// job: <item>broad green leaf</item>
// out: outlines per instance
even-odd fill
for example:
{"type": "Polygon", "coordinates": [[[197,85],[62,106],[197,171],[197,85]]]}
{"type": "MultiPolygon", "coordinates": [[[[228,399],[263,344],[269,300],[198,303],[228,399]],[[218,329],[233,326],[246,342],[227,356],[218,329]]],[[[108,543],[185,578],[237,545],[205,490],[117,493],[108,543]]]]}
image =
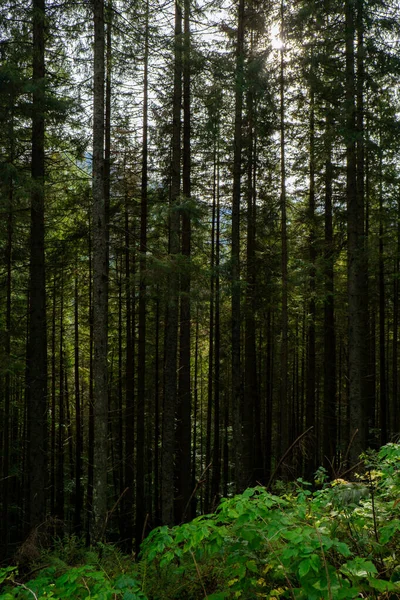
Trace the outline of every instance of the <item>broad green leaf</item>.
{"type": "Polygon", "coordinates": [[[368,581],[370,586],[374,589],[378,590],[379,592],[383,592],[400,591],[400,585],[392,582],[373,578],[369,578],[368,581]]]}
{"type": "Polygon", "coordinates": [[[246,565],[247,569],[254,573],[258,573],[258,568],[255,561],[254,560],[250,560],[246,562],[246,565]]]}
{"type": "Polygon", "coordinates": [[[311,568],[311,560],[308,558],[301,561],[298,568],[299,578],[304,578],[309,572],[311,568]]]}
{"type": "Polygon", "coordinates": [[[336,542],[335,540],[334,545],[335,547],[338,552],[343,556],[347,558],[348,557],[352,554],[349,547],[346,543],[342,542],[336,542]]]}
{"type": "Polygon", "coordinates": [[[345,574],[349,574],[358,577],[365,578],[369,575],[373,574],[377,574],[377,570],[375,566],[372,562],[360,557],[356,557],[356,558],[346,563],[341,567],[341,571],[345,574]]]}
{"type": "Polygon", "coordinates": [[[395,519],[389,523],[388,524],[383,526],[380,530],[380,538],[379,536],[380,543],[385,544],[389,542],[396,532],[400,530],[400,521],[397,519],[395,519]]]}

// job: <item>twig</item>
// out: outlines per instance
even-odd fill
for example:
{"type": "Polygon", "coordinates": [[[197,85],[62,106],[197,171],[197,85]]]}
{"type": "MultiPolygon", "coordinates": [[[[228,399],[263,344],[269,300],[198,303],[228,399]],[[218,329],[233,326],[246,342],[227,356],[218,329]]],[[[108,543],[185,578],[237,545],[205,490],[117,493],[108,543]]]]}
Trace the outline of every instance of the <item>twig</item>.
{"type": "MultiPolygon", "coordinates": [[[[346,464],[350,450],[350,449],[359,430],[357,429],[356,429],[353,434],[348,445],[346,452],[344,457],[343,464],[346,464]]],[[[352,470],[355,468],[353,467],[351,470],[352,470]]],[[[340,474],[340,470],[339,468],[339,472],[340,474]]],[[[348,471],[344,472],[347,473],[348,471]]]]}
{"type": "Polygon", "coordinates": [[[17,582],[14,581],[13,583],[18,586],[22,587],[23,588],[29,592],[34,596],[35,600],[38,600],[38,598],[34,591],[25,585],[25,584],[17,582]]]}
{"type": "Polygon", "coordinates": [[[145,536],[145,529],[146,529],[149,517],[149,513],[147,513],[146,516],[143,526],[142,532],[141,541],[143,541],[145,536]]]}
{"type": "Polygon", "coordinates": [[[128,491],[129,487],[126,487],[122,493],[120,495],[114,504],[111,510],[107,512],[102,531],[101,532],[100,540],[99,541],[103,539],[107,526],[109,519],[117,507],[123,497],[127,491],[128,491]]]}
{"type": "MultiPolygon", "coordinates": [[[[375,497],[372,479],[370,469],[368,469],[368,476],[370,489],[371,499],[371,503],[373,519],[374,529],[374,536],[379,548],[379,538],[377,522],[376,516],[375,497]]],[[[384,571],[384,565],[381,553],[379,551],[380,558],[380,562],[381,570],[384,571]]]]}
{"type": "Polygon", "coordinates": [[[285,459],[290,453],[297,443],[304,437],[313,429],[313,426],[310,426],[309,428],[296,438],[285,452],[279,461],[266,486],[265,486],[267,490],[269,489],[271,485],[274,480],[276,475],[285,459]]]}
{"type": "Polygon", "coordinates": [[[325,458],[329,464],[333,475],[334,479],[337,479],[338,477],[338,475],[335,469],[332,461],[325,455],[325,458]]]}
{"type": "MultiPolygon", "coordinates": [[[[293,586],[288,576],[284,565],[282,561],[279,556],[274,549],[268,537],[266,537],[266,542],[269,547],[271,552],[275,555],[282,568],[284,577],[285,577],[289,590],[291,597],[295,600],[295,594],[294,596],[293,586]]],[[[266,525],[266,521],[262,518],[263,521],[266,525]]]]}
{"type": "Polygon", "coordinates": [[[325,572],[327,580],[328,594],[329,600],[333,600],[331,585],[327,562],[325,552],[322,543],[322,541],[320,533],[316,527],[316,531],[319,542],[322,555],[325,572]]]}
{"type": "Polygon", "coordinates": [[[184,510],[182,520],[184,521],[186,517],[188,509],[192,500],[198,489],[205,481],[204,477],[207,472],[211,467],[212,465],[212,460],[207,467],[206,466],[198,481],[190,497],[189,498],[184,510]]]}
{"type": "Polygon", "coordinates": [[[41,565],[36,567],[30,571],[24,576],[26,579],[30,578],[32,574],[43,569],[45,569],[51,566],[50,562],[49,564],[41,565]]]}
{"type": "Polygon", "coordinates": [[[190,550],[196,569],[198,575],[203,591],[204,595],[204,599],[206,599],[207,598],[207,594],[202,577],[196,560],[194,554],[192,550],[190,550]]]}
{"type": "Polygon", "coordinates": [[[362,460],[357,463],[342,473],[339,473],[339,477],[343,480],[344,476],[351,472],[359,466],[363,464],[364,462],[364,460],[362,460]]]}

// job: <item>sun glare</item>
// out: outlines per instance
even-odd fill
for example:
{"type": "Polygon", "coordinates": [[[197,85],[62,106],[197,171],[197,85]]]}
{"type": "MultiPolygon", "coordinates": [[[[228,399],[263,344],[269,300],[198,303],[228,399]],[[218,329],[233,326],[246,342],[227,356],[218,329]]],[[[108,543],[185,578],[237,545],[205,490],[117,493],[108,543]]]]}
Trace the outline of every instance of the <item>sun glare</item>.
{"type": "Polygon", "coordinates": [[[280,36],[280,24],[276,23],[272,25],[270,34],[271,40],[271,45],[273,49],[280,50],[284,47],[284,44],[280,36]]]}

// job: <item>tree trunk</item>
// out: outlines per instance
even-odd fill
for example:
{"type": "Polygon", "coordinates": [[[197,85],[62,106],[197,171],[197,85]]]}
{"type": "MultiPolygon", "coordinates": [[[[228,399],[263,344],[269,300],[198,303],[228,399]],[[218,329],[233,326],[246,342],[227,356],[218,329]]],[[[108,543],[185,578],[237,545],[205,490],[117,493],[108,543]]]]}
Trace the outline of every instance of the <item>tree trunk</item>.
{"type": "MultiPolygon", "coordinates": [[[[306,395],[306,429],[313,427],[314,438],[314,443],[316,443],[315,437],[317,432],[315,427],[316,419],[316,398],[315,394],[316,384],[316,336],[315,332],[316,312],[316,284],[315,280],[316,274],[316,243],[315,220],[315,105],[315,96],[313,79],[314,75],[311,65],[310,82],[311,89],[310,92],[309,143],[310,147],[309,166],[309,198],[308,209],[309,231],[308,247],[309,255],[309,293],[307,339],[308,343],[307,354],[306,395]]],[[[307,480],[311,481],[316,468],[316,448],[314,444],[306,462],[305,476],[307,480]]],[[[311,62],[314,58],[311,54],[311,62]]]]}
{"type": "Polygon", "coordinates": [[[80,377],[79,368],[80,364],[79,341],[79,285],[78,262],[76,260],[75,269],[74,304],[74,374],[75,396],[75,434],[76,438],[75,447],[75,494],[74,517],[74,531],[78,537],[82,531],[82,510],[83,506],[82,471],[83,436],[80,385],[80,377]]]}
{"type": "Polygon", "coordinates": [[[354,45],[355,27],[355,11],[354,0],[346,0],[345,9],[346,76],[346,191],[348,222],[348,276],[349,362],[349,410],[350,440],[354,436],[349,455],[352,464],[356,463],[361,452],[365,449],[366,443],[365,395],[366,387],[364,374],[366,363],[364,363],[366,342],[364,317],[365,309],[363,299],[365,268],[363,263],[364,245],[363,233],[364,227],[363,200],[357,192],[357,157],[356,146],[357,130],[356,126],[354,45]]]}
{"type": "Polygon", "coordinates": [[[265,402],[265,421],[264,428],[265,450],[264,473],[264,480],[268,482],[271,475],[272,455],[272,420],[273,414],[274,366],[274,346],[273,342],[274,320],[271,309],[269,309],[267,313],[266,322],[266,368],[265,381],[266,379],[265,402]]]}
{"type": "Polygon", "coordinates": [[[231,372],[232,380],[232,402],[233,434],[235,477],[235,487],[238,492],[242,492],[246,485],[243,460],[242,411],[241,344],[241,300],[240,277],[240,214],[241,192],[242,146],[243,94],[244,76],[245,0],[239,0],[238,8],[236,50],[235,95],[234,153],[233,164],[232,228],[232,244],[231,248],[232,278],[231,338],[232,350],[231,372]]]}
{"type": "MultiPolygon", "coordinates": [[[[194,363],[194,390],[193,397],[194,401],[193,414],[193,427],[192,450],[192,489],[195,489],[197,482],[196,476],[197,456],[198,423],[199,410],[198,393],[198,351],[199,329],[199,324],[198,311],[197,309],[196,320],[195,340],[194,363]]],[[[194,519],[196,514],[197,496],[193,494],[191,505],[191,513],[194,519]]]]}
{"type": "Polygon", "coordinates": [[[180,2],[175,2],[174,76],[173,107],[172,146],[171,185],[170,235],[169,241],[170,269],[168,280],[167,315],[165,333],[165,378],[162,435],[162,467],[161,484],[162,506],[162,524],[173,525],[174,521],[174,466],[175,444],[175,418],[177,387],[178,314],[179,278],[177,262],[177,256],[179,252],[179,216],[178,207],[181,185],[180,169],[181,157],[181,114],[182,92],[182,8],[180,2]]]}
{"type": "Polygon", "coordinates": [[[221,444],[220,437],[221,420],[220,415],[221,411],[220,400],[220,314],[220,278],[219,274],[220,258],[220,175],[219,152],[219,140],[216,140],[214,152],[214,170],[213,217],[213,224],[215,222],[215,237],[214,248],[215,258],[214,263],[215,295],[213,292],[214,304],[215,320],[213,358],[214,368],[213,376],[214,380],[214,418],[212,472],[211,491],[212,505],[217,506],[220,494],[221,466],[221,444]],[[215,204],[215,214],[214,211],[214,202],[215,204]]]}
{"type": "Polygon", "coordinates": [[[324,281],[325,292],[324,301],[324,402],[323,425],[323,447],[324,461],[327,465],[336,464],[335,459],[337,455],[336,393],[336,341],[334,307],[334,260],[333,237],[333,215],[332,192],[333,173],[332,156],[332,145],[331,141],[332,131],[331,117],[328,112],[326,119],[325,146],[326,157],[325,162],[325,239],[324,262],[325,266],[324,281]]]}
{"type": "Polygon", "coordinates": [[[93,116],[93,217],[92,221],[93,233],[93,335],[94,353],[93,368],[94,390],[94,465],[92,541],[100,541],[104,534],[107,511],[107,459],[108,413],[107,352],[108,295],[107,234],[104,157],[104,143],[105,129],[104,116],[105,60],[104,9],[103,0],[94,0],[94,93],[93,116]]]}
{"type": "MultiPolygon", "coordinates": [[[[4,428],[3,435],[4,439],[3,446],[2,492],[1,496],[2,506],[0,532],[2,540],[2,549],[4,558],[7,558],[8,552],[9,529],[8,522],[10,491],[9,478],[10,456],[10,432],[11,412],[10,408],[11,398],[11,306],[12,280],[13,238],[13,211],[14,185],[13,176],[11,175],[7,178],[6,185],[6,192],[8,196],[7,225],[5,256],[6,272],[6,309],[5,332],[5,347],[6,371],[4,385],[4,428]]],[[[14,158],[14,125],[13,114],[11,114],[9,130],[10,141],[9,164],[13,166],[14,158]]],[[[13,107],[13,97],[11,100],[11,107],[13,107]]]]}
{"type": "Polygon", "coordinates": [[[388,408],[386,366],[385,329],[385,288],[384,265],[384,243],[383,238],[384,234],[383,211],[383,187],[382,158],[383,149],[380,144],[379,171],[379,249],[378,253],[379,259],[378,291],[379,301],[379,379],[380,401],[380,429],[381,431],[380,444],[385,445],[388,440],[388,408]]]}
{"type": "Polygon", "coordinates": [[[159,286],[157,286],[156,291],[155,327],[155,356],[154,375],[155,379],[154,400],[155,411],[154,430],[154,445],[155,449],[154,458],[154,494],[155,520],[158,525],[161,520],[160,491],[160,454],[159,450],[160,434],[160,311],[159,286]]]}
{"type": "Polygon", "coordinates": [[[88,291],[89,308],[88,312],[89,330],[89,392],[88,437],[88,462],[86,508],[87,515],[86,528],[86,545],[90,545],[90,536],[92,528],[94,471],[94,392],[93,369],[93,290],[92,241],[92,237],[91,224],[92,220],[89,211],[88,219],[89,223],[88,242],[89,271],[88,278],[89,282],[88,291]]]}
{"type": "Polygon", "coordinates": [[[139,551],[146,514],[145,497],[145,466],[144,462],[145,438],[145,413],[146,391],[146,268],[147,234],[148,192],[148,71],[149,49],[149,33],[148,29],[149,13],[149,0],[146,1],[145,30],[143,100],[143,124],[141,190],[140,244],[139,273],[140,281],[139,285],[138,364],[138,389],[137,412],[137,448],[136,471],[136,531],[135,535],[136,551],[139,551]]]}
{"type": "Polygon", "coordinates": [[[256,266],[255,262],[256,226],[256,194],[255,181],[256,157],[254,92],[251,88],[247,95],[247,117],[248,123],[247,146],[247,239],[246,270],[245,321],[245,378],[243,416],[243,462],[246,485],[255,485],[261,474],[256,465],[260,458],[261,452],[259,430],[256,425],[260,420],[257,375],[256,330],[255,318],[256,308],[256,266]]]}
{"type": "Polygon", "coordinates": [[[62,537],[63,530],[65,498],[64,487],[64,448],[66,424],[65,419],[65,406],[64,393],[65,389],[64,384],[64,327],[63,319],[64,305],[63,297],[64,291],[64,281],[63,266],[61,266],[60,298],[61,302],[60,307],[60,322],[59,345],[59,386],[58,419],[58,425],[57,448],[56,453],[57,457],[56,472],[56,487],[55,510],[55,514],[59,522],[57,529],[57,533],[62,537]]]}
{"type": "Polygon", "coordinates": [[[29,291],[30,295],[28,352],[27,357],[27,394],[28,400],[27,429],[28,485],[29,490],[26,520],[28,530],[36,527],[44,521],[46,514],[46,495],[48,474],[47,445],[47,342],[46,317],[45,252],[44,202],[45,150],[45,54],[45,0],[33,0],[33,70],[32,145],[31,173],[32,177],[31,210],[30,263],[29,291]]]}
{"type": "Polygon", "coordinates": [[[125,284],[126,306],[126,368],[125,377],[126,381],[125,394],[125,409],[124,420],[125,424],[124,467],[124,486],[127,490],[122,500],[124,523],[124,530],[125,548],[127,552],[131,552],[133,535],[134,474],[135,422],[135,395],[134,376],[135,342],[134,332],[135,326],[135,309],[133,277],[136,274],[131,272],[131,237],[129,213],[129,192],[126,184],[124,209],[125,217],[124,221],[125,227],[125,284]]]}
{"type": "Polygon", "coordinates": [[[285,81],[284,34],[284,2],[282,0],[281,5],[281,33],[282,47],[280,51],[280,161],[281,181],[280,200],[281,222],[281,336],[280,363],[280,435],[278,445],[279,453],[282,455],[288,448],[290,441],[290,411],[288,399],[287,385],[288,369],[288,258],[287,235],[286,168],[285,143],[285,81]]]}
{"type": "MultiPolygon", "coordinates": [[[[124,425],[124,412],[123,399],[124,395],[123,391],[124,381],[124,353],[123,349],[124,331],[123,302],[124,298],[123,290],[124,278],[124,255],[121,255],[118,279],[118,390],[116,406],[116,417],[115,421],[116,437],[117,469],[116,468],[117,486],[116,486],[118,505],[118,519],[121,538],[124,539],[125,531],[125,519],[123,514],[124,484],[124,464],[123,445],[124,437],[123,433],[124,425]]],[[[124,242],[121,239],[121,246],[124,242]]]]}
{"type": "Polygon", "coordinates": [[[392,385],[393,427],[393,431],[397,432],[399,429],[398,390],[398,345],[399,323],[399,299],[400,255],[400,200],[398,200],[397,207],[397,225],[396,230],[397,240],[394,272],[393,293],[393,340],[392,363],[392,385]]]}
{"type": "Polygon", "coordinates": [[[176,457],[177,487],[177,499],[175,507],[176,522],[190,519],[190,506],[188,506],[191,490],[191,479],[190,475],[191,463],[190,456],[191,440],[191,369],[190,365],[191,345],[191,214],[191,44],[190,21],[190,0],[184,0],[184,9],[183,62],[182,68],[183,80],[183,134],[182,191],[186,207],[181,212],[182,216],[181,229],[181,250],[184,261],[183,270],[181,274],[180,321],[179,378],[177,417],[177,453],[176,457]]]}

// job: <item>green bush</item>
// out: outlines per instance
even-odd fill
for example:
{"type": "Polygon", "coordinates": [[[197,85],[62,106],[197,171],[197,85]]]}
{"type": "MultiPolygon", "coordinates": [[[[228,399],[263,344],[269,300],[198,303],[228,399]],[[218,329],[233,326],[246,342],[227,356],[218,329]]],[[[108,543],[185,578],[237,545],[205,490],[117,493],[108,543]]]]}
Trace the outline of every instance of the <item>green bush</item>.
{"type": "Polygon", "coordinates": [[[309,484],[299,479],[295,490],[276,496],[259,487],[246,490],[243,494],[223,500],[214,514],[200,517],[187,524],[171,529],[163,527],[152,532],[142,545],[142,567],[147,566],[143,587],[149,598],[157,600],[172,598],[207,598],[214,600],[225,598],[289,598],[314,600],[358,598],[398,598],[400,594],[400,503],[396,502],[400,494],[400,445],[388,444],[377,453],[366,456],[366,475],[355,482],[335,481],[312,493],[309,484]]]}

